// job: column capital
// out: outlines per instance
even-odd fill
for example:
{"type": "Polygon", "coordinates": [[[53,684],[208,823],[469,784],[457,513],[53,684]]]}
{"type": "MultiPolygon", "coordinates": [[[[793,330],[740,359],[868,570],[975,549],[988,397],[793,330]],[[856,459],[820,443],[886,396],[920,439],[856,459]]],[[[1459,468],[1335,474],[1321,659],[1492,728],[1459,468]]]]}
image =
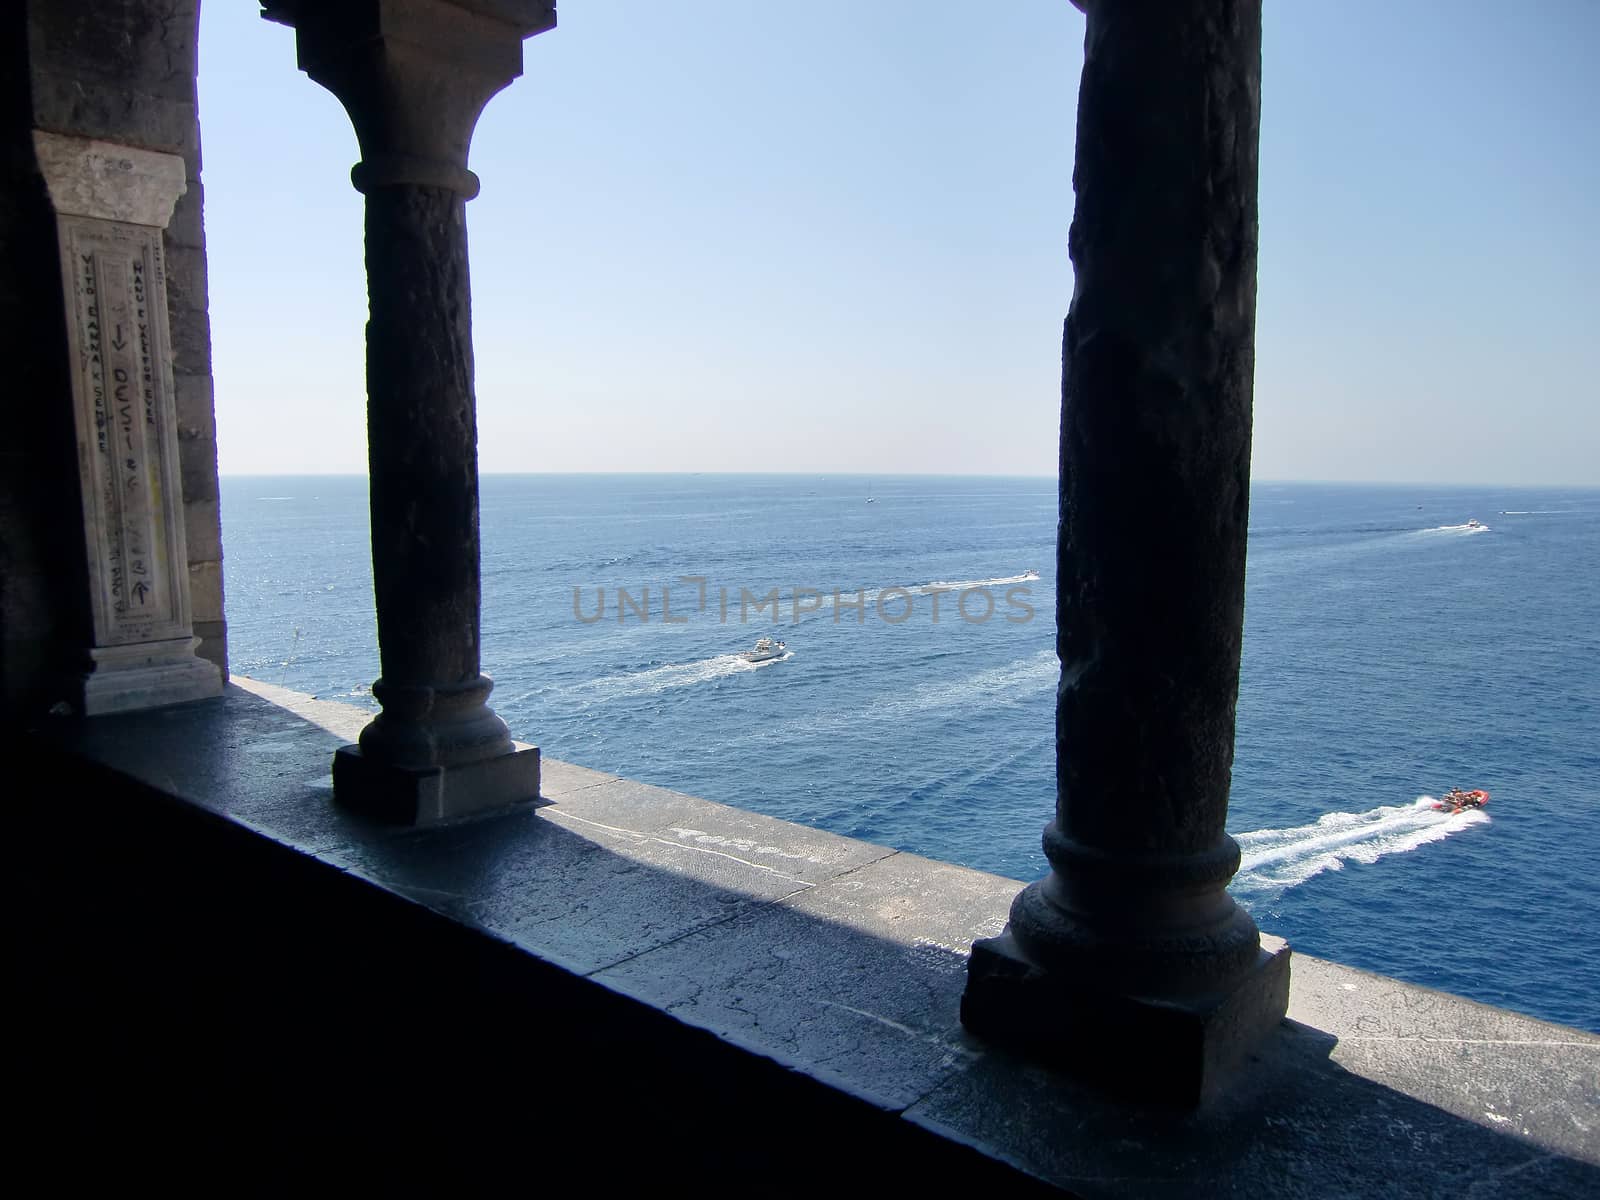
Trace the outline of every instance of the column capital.
{"type": "Polygon", "coordinates": [[[38,164],[56,213],[161,228],[168,224],[176,201],[187,189],[186,167],[181,156],[87,138],[33,130],[33,139],[38,164]]]}
{"type": "Polygon", "coordinates": [[[341,101],[355,126],[363,158],[352,170],[352,182],[361,191],[402,184],[442,187],[469,199],[478,192],[478,179],[467,167],[471,138],[479,115],[490,98],[522,73],[522,41],[556,25],[554,0],[262,0],[262,17],[296,29],[298,66],[341,101]]]}

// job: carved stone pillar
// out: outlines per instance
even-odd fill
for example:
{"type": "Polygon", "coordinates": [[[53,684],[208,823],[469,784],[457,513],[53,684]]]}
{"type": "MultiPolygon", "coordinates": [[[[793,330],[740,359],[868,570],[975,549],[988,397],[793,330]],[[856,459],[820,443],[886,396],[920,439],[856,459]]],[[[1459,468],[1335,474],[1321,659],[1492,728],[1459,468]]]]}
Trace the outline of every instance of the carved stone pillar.
{"type": "Polygon", "coordinates": [[[223,684],[218,666],[196,656],[191,613],[162,233],[187,182],[183,158],[91,139],[34,131],[36,157],[57,217],[91,604],[93,645],[86,649],[90,667],[73,690],[88,716],[220,695],[223,684]]]}
{"type": "Polygon", "coordinates": [[[342,101],[356,130],[363,155],[351,178],[365,195],[370,317],[367,332],[369,468],[374,575],[382,676],[372,687],[383,708],[354,746],[337,751],[333,774],[338,799],[398,820],[422,823],[448,819],[535,798],[539,781],[538,750],[512,741],[505,724],[486,703],[493,683],[480,670],[480,575],[477,450],[465,204],[479,189],[466,159],[475,122],[488,99],[521,73],[523,38],[554,26],[554,6],[543,0],[281,0],[264,4],[264,16],[296,27],[299,66],[342,101]]]}
{"type": "Polygon", "coordinates": [[[1043,841],[1052,873],[1019,894],[1003,935],[975,944],[961,1013],[967,1026],[1137,1096],[1192,1104],[1282,1018],[1287,1005],[1288,949],[1263,950],[1255,924],[1224,890],[1239,865],[1239,848],[1224,831],[1231,771],[1243,614],[1253,372],[1261,0],[1089,0],[1074,176],[1077,204],[1069,242],[1077,283],[1065,326],[1058,564],[1057,802],[1043,841]]]}

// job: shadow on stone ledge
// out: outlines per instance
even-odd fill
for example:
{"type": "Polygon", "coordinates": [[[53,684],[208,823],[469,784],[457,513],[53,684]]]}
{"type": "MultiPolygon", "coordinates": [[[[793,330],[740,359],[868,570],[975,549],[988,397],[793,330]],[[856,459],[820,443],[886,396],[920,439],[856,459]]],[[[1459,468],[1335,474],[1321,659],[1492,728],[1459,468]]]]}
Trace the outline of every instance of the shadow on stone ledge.
{"type": "Polygon", "coordinates": [[[968,1037],[957,1023],[966,941],[1002,916],[1016,884],[793,826],[579,769],[540,811],[418,833],[384,829],[335,809],[319,779],[341,734],[234,688],[225,701],[55,728],[12,749],[49,784],[17,799],[20,1040],[14,1086],[31,1101],[21,1141],[62,1184],[91,1176],[201,1178],[221,1156],[227,1183],[334,1170],[365,1183],[439,1181],[462,1189],[495,1178],[695,1189],[709,1194],[982,1186],[1010,1196],[1036,1189],[1034,1175],[1080,1195],[1600,1195],[1600,1173],[1583,1146],[1539,1145],[1342,1069],[1327,1058],[1335,1039],[1293,1021],[1225,1101],[1192,1116],[1115,1105],[968,1037]],[[723,845],[783,842],[787,870],[679,843],[688,832],[723,845]]]}

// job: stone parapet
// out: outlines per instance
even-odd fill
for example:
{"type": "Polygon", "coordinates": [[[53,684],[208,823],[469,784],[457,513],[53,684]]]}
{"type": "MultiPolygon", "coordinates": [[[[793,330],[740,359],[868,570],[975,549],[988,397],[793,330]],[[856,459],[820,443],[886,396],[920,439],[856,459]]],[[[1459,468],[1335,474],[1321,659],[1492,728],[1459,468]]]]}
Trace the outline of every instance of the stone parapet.
{"type": "MultiPolygon", "coordinates": [[[[1082,1197],[1360,1196],[1591,1197],[1600,1187],[1600,1037],[1298,954],[1286,1017],[1258,1047],[1242,1084],[1196,1112],[1118,1101],[968,1035],[957,1018],[970,942],[1002,928],[1019,883],[548,759],[538,803],[494,820],[402,832],[335,805],[319,766],[362,728],[366,711],[240,680],[222,703],[53,727],[49,751],[100,775],[99,793],[123,813],[186,811],[217,847],[248,838],[253,896],[271,930],[272,973],[301,1007],[241,1025],[240,1007],[222,1006],[238,1035],[288,1040],[297,1061],[334,1063],[345,1121],[414,1121],[419,1094],[411,1087],[432,1044],[450,1049],[439,1094],[496,1098],[492,1105],[432,1105],[427,1137],[406,1150],[409,1169],[456,1128],[480,1156],[525,1155],[523,1139],[478,1137],[487,1119],[559,1136],[564,1152],[587,1161],[615,1153],[618,1116],[637,1098],[654,1096],[624,1135],[631,1154],[606,1168],[608,1178],[695,1179],[711,1192],[749,1186],[752,1178],[847,1192],[863,1180],[918,1188],[978,1176],[1007,1196],[1031,1182],[1082,1197]],[[455,968],[423,1012],[396,1000],[353,1019],[346,990],[400,971],[417,980],[437,979],[451,947],[490,946],[537,977],[525,988],[496,966],[493,1001],[473,990],[477,972],[455,968]],[[275,931],[304,908],[310,931],[332,931],[335,959],[352,961],[351,982],[298,972],[294,950],[275,931]],[[399,1075],[392,1095],[360,1084],[391,1059],[399,1075]],[[838,1099],[826,1124],[796,1087],[838,1099]],[[484,1030],[479,1002],[516,1015],[484,1030]],[[795,1150],[816,1132],[833,1154],[795,1150]],[[382,1042],[386,1011],[407,1036],[382,1042]],[[575,1103],[598,1085],[607,1102],[575,1103]],[[300,1009],[333,1016],[297,1025],[300,1009]]],[[[292,1141],[319,1100],[310,1087],[251,1137],[292,1141]]],[[[245,934],[243,916],[215,914],[217,947],[245,934]]],[[[245,1096],[263,1081],[247,1076],[228,1083],[245,1096]]]]}

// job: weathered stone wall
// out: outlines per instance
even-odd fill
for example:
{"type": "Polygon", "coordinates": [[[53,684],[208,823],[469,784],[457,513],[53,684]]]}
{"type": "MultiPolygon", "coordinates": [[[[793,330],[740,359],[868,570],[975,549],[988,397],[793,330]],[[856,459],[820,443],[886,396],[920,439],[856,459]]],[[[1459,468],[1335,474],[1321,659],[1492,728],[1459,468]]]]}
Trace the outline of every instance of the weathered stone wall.
{"type": "Polygon", "coordinates": [[[165,236],[185,524],[195,631],[202,639],[200,653],[227,670],[199,131],[196,94],[198,0],[31,0],[8,8],[4,20],[4,156],[0,169],[0,321],[18,341],[10,360],[21,364],[15,434],[0,441],[0,699],[8,711],[24,711],[47,694],[49,673],[69,665],[71,647],[86,645],[83,552],[53,221],[31,158],[30,129],[97,138],[182,155],[189,180],[165,236]]]}
{"type": "Polygon", "coordinates": [[[23,711],[38,704],[43,683],[59,661],[63,644],[86,644],[90,622],[65,337],[52,211],[34,162],[31,136],[32,100],[29,76],[28,5],[0,8],[0,69],[4,75],[0,115],[0,334],[7,369],[3,410],[6,429],[0,440],[0,713],[23,711]]]}

